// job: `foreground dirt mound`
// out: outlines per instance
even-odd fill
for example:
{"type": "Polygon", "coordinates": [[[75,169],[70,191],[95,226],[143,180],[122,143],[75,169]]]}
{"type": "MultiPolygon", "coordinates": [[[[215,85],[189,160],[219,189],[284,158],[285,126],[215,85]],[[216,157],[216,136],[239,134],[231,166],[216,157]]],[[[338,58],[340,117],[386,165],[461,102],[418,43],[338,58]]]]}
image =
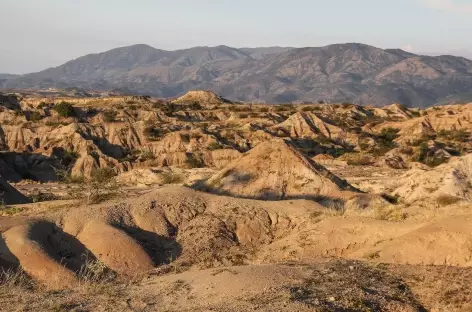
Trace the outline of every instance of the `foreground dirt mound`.
{"type": "Polygon", "coordinates": [[[298,224],[302,224],[306,214],[323,209],[317,203],[302,200],[282,203],[274,203],[217,196],[199,192],[183,187],[165,187],[126,201],[95,206],[72,207],[63,211],[58,215],[52,215],[45,219],[15,218],[4,220],[0,223],[4,244],[0,244],[0,259],[11,266],[19,265],[33,278],[55,288],[71,285],[80,277],[79,272],[88,264],[84,261],[88,258],[96,259],[108,269],[123,277],[134,277],[152,270],[156,266],[175,262],[177,266],[184,268],[197,264],[204,267],[210,267],[243,263],[249,255],[245,251],[271,242],[275,239],[283,237],[298,224]]]}
{"type": "Polygon", "coordinates": [[[232,103],[232,102],[210,91],[197,90],[195,91],[190,91],[181,97],[173,101],[173,103],[178,104],[191,104],[195,103],[204,104],[217,104],[232,103]]]}
{"type": "Polygon", "coordinates": [[[424,311],[424,309],[405,284],[400,280],[379,269],[373,268],[358,262],[334,261],[330,263],[323,263],[312,265],[265,265],[227,268],[196,272],[189,272],[175,276],[163,277],[157,284],[153,281],[143,285],[140,290],[156,295],[166,311],[182,311],[190,306],[193,311],[337,311],[424,311]]]}
{"type": "Polygon", "coordinates": [[[29,203],[31,202],[29,198],[22,194],[7,182],[0,176],[0,203],[8,205],[13,204],[22,204],[29,203]]]}
{"type": "Polygon", "coordinates": [[[211,192],[246,198],[277,200],[296,198],[311,198],[315,199],[324,196],[340,198],[346,196],[343,191],[357,192],[357,190],[346,182],[312,160],[306,157],[289,143],[282,140],[276,140],[259,144],[242,158],[232,162],[215,175],[206,181],[194,186],[211,192]]]}
{"type": "Polygon", "coordinates": [[[430,277],[442,276],[440,280],[452,285],[455,277],[464,280],[464,276],[470,276],[470,270],[455,270],[453,277],[449,277],[450,270],[429,268],[431,272],[425,274],[418,268],[397,266],[392,269],[388,267],[374,267],[361,262],[332,260],[324,263],[299,264],[289,263],[265,265],[254,265],[193,271],[165,276],[148,275],[145,279],[132,283],[116,283],[112,281],[105,284],[78,288],[74,291],[68,290],[60,290],[44,292],[40,289],[33,291],[17,287],[1,288],[2,308],[6,311],[55,311],[59,310],[74,311],[209,311],[233,312],[254,311],[345,311],[360,312],[369,311],[408,312],[425,311],[429,308],[443,308],[436,311],[466,311],[470,304],[462,304],[464,310],[446,309],[452,307],[448,302],[461,300],[466,301],[470,296],[457,293],[457,287],[468,284],[464,281],[456,287],[447,287],[439,288],[430,277]],[[422,304],[425,298],[428,304],[425,308],[422,304]]]}

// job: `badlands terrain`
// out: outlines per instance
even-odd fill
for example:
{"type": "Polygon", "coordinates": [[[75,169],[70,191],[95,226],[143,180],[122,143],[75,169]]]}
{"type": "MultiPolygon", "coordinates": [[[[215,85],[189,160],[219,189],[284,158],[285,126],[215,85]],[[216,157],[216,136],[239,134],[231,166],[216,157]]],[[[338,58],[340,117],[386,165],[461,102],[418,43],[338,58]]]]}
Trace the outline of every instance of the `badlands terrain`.
{"type": "Polygon", "coordinates": [[[234,103],[208,91],[193,91],[171,101],[139,96],[78,97],[25,91],[14,94],[0,94],[0,187],[2,191],[0,238],[0,309],[7,311],[432,311],[472,311],[472,210],[472,104],[453,105],[416,109],[394,104],[381,108],[344,103],[332,104],[271,105],[234,103]]]}

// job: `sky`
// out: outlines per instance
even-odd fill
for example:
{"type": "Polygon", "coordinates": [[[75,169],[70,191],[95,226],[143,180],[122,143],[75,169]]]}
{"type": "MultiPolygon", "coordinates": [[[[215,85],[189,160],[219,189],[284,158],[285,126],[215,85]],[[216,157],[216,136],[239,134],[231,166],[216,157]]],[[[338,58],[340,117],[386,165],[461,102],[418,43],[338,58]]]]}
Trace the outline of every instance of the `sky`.
{"type": "Polygon", "coordinates": [[[472,0],[257,0],[48,0],[0,0],[0,41],[0,73],[22,74],[60,65],[67,61],[87,54],[103,52],[117,47],[143,43],[162,49],[178,49],[196,46],[209,46],[226,45],[234,47],[288,46],[298,47],[321,46],[337,43],[356,42],[368,44],[382,48],[401,48],[415,53],[450,54],[472,57],[472,0]]]}

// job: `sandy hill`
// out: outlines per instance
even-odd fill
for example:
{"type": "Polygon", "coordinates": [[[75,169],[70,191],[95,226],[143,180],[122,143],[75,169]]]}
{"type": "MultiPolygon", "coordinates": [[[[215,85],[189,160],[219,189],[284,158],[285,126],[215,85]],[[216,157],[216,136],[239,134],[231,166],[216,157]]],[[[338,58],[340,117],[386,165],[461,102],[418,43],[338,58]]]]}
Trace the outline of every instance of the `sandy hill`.
{"type": "Polygon", "coordinates": [[[173,101],[173,103],[178,104],[191,104],[195,103],[204,104],[217,104],[232,103],[232,102],[222,97],[211,91],[196,90],[194,91],[190,91],[173,101]]]}
{"type": "Polygon", "coordinates": [[[356,191],[356,189],[343,180],[333,174],[322,166],[309,159],[286,141],[280,140],[262,142],[241,158],[230,163],[207,181],[198,186],[212,192],[227,194],[232,196],[248,198],[277,200],[293,198],[314,198],[322,196],[340,197],[342,191],[356,191]]]}

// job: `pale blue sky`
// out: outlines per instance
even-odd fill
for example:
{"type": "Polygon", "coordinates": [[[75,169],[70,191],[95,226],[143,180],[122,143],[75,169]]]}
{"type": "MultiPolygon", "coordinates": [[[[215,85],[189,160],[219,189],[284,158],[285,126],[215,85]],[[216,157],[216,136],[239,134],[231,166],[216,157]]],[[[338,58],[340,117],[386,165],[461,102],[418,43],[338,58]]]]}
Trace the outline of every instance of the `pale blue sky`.
{"type": "Polygon", "coordinates": [[[262,0],[13,0],[0,0],[0,11],[2,15],[0,22],[0,73],[22,73],[36,71],[61,64],[68,60],[90,53],[102,52],[112,48],[140,43],[148,44],[157,48],[168,49],[185,48],[198,45],[213,46],[222,44],[235,47],[278,46],[320,46],[334,43],[359,42],[385,48],[403,48],[418,52],[429,52],[463,54],[472,57],[472,0],[262,0]]]}

